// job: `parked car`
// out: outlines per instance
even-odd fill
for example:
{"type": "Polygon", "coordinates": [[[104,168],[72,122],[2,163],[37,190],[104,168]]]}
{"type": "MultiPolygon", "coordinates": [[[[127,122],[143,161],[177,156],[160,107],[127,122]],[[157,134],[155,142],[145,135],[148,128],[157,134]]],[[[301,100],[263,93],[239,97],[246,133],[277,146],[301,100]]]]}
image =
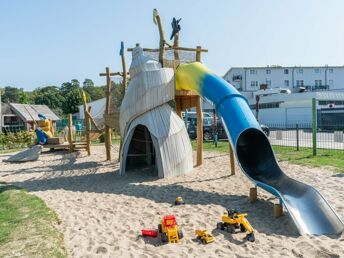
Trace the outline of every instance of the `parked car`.
{"type": "MultiPolygon", "coordinates": [[[[211,119],[203,119],[203,140],[211,140],[213,139],[214,127],[214,123],[213,118],[211,119]]],[[[192,139],[196,139],[197,135],[197,119],[193,120],[192,120],[188,127],[188,133],[190,138],[192,139]]],[[[217,127],[218,139],[227,139],[227,136],[221,120],[217,118],[217,127]]]]}
{"type": "MultiPolygon", "coordinates": [[[[213,140],[214,130],[214,123],[213,118],[211,119],[204,118],[203,121],[203,140],[207,141],[212,140],[213,140]]],[[[197,119],[192,119],[188,125],[187,129],[190,139],[196,139],[197,137],[197,119]]],[[[217,124],[216,128],[218,136],[218,140],[224,139],[228,139],[227,134],[222,123],[222,120],[218,119],[217,120],[217,124]]],[[[261,127],[264,133],[268,136],[270,135],[270,130],[268,126],[261,124],[261,127]]]]}
{"type": "Polygon", "coordinates": [[[267,136],[271,135],[270,134],[270,130],[269,127],[263,124],[259,125],[261,126],[261,128],[266,135],[267,136]]]}

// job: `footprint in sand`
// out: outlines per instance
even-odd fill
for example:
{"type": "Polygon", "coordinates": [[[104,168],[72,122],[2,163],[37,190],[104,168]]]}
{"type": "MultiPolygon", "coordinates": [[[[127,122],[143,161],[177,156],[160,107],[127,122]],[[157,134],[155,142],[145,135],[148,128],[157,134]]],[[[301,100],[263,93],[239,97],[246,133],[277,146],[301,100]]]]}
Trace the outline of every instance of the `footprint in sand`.
{"type": "Polygon", "coordinates": [[[107,249],[105,247],[101,246],[99,246],[96,251],[97,254],[103,254],[107,253],[107,249]]]}
{"type": "Polygon", "coordinates": [[[292,252],[298,257],[309,257],[328,258],[339,258],[339,255],[329,252],[327,249],[323,248],[320,250],[311,244],[305,241],[299,242],[296,246],[298,250],[297,251],[293,249],[292,252]]]}

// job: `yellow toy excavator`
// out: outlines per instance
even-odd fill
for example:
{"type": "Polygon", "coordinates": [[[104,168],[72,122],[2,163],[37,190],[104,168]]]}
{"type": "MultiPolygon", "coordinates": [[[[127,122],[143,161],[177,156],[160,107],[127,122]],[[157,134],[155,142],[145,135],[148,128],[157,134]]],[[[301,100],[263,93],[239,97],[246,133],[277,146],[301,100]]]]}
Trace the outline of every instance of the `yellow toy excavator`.
{"type": "Polygon", "coordinates": [[[235,210],[227,210],[222,217],[222,222],[217,223],[217,228],[221,230],[224,230],[232,234],[237,232],[236,228],[237,229],[241,228],[240,229],[241,232],[247,232],[245,239],[251,242],[255,241],[254,233],[254,229],[253,228],[247,219],[246,220],[247,213],[240,214],[235,210]]]}

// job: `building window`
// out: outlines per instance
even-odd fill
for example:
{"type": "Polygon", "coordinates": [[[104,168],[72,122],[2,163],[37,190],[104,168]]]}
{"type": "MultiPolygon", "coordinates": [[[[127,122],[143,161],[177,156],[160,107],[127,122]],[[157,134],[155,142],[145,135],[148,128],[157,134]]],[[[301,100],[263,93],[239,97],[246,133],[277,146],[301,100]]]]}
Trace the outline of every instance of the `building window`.
{"type": "Polygon", "coordinates": [[[256,70],[252,69],[251,68],[250,73],[251,75],[256,74],[256,70]]]}
{"type": "Polygon", "coordinates": [[[302,80],[297,80],[296,82],[296,86],[299,87],[303,87],[304,85],[304,81],[302,80]]]}
{"type": "Polygon", "coordinates": [[[329,80],[329,85],[332,86],[333,86],[333,80],[331,80],[333,79],[329,80]]]}
{"type": "Polygon", "coordinates": [[[289,74],[289,70],[288,69],[284,69],[284,74],[289,74]]]}
{"type": "Polygon", "coordinates": [[[251,81],[251,87],[258,87],[258,81],[251,81]]]}
{"type": "Polygon", "coordinates": [[[317,69],[314,69],[315,74],[316,73],[320,73],[320,69],[319,68],[315,68],[317,69]]]}
{"type": "Polygon", "coordinates": [[[322,80],[315,80],[315,86],[317,87],[318,86],[322,86],[322,80]]]}
{"type": "Polygon", "coordinates": [[[303,69],[301,68],[297,70],[299,71],[298,72],[299,74],[303,74],[303,69]]]}
{"type": "Polygon", "coordinates": [[[289,80],[284,80],[284,85],[285,87],[289,87],[289,80]]]}
{"type": "Polygon", "coordinates": [[[329,73],[333,73],[333,69],[331,68],[332,69],[328,69],[329,73]]]}
{"type": "Polygon", "coordinates": [[[267,87],[270,88],[271,88],[271,80],[266,80],[267,87]]]}
{"type": "Polygon", "coordinates": [[[266,74],[271,74],[271,70],[269,69],[267,69],[266,72],[266,74]]]}

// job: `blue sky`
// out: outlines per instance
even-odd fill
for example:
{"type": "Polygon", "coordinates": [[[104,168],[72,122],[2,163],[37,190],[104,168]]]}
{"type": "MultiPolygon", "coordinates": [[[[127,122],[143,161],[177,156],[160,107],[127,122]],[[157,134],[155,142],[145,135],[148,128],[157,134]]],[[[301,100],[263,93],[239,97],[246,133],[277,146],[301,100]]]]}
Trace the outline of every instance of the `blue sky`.
{"type": "MultiPolygon", "coordinates": [[[[124,41],[126,47],[134,46],[137,41],[144,47],[158,47],[158,35],[157,28],[152,21],[152,9],[158,8],[164,23],[166,37],[170,35],[171,29],[170,23],[173,17],[182,18],[181,24],[182,30],[180,35],[181,45],[189,47],[200,45],[209,49],[209,53],[204,55],[203,62],[216,73],[223,75],[230,67],[237,66],[292,65],[344,65],[344,1],[338,0],[325,1],[315,0],[261,0],[257,1],[242,0],[204,1],[200,0],[176,1],[165,0],[161,1],[69,0],[50,1],[44,0],[0,0],[0,87],[9,85],[21,87],[27,90],[49,85],[57,85],[75,78],[82,82],[84,78],[90,78],[98,85],[104,84],[105,80],[97,75],[108,66],[114,71],[122,68],[119,56],[120,41],[124,41]]],[[[130,65],[131,56],[127,52],[127,61],[130,65]]]]}

